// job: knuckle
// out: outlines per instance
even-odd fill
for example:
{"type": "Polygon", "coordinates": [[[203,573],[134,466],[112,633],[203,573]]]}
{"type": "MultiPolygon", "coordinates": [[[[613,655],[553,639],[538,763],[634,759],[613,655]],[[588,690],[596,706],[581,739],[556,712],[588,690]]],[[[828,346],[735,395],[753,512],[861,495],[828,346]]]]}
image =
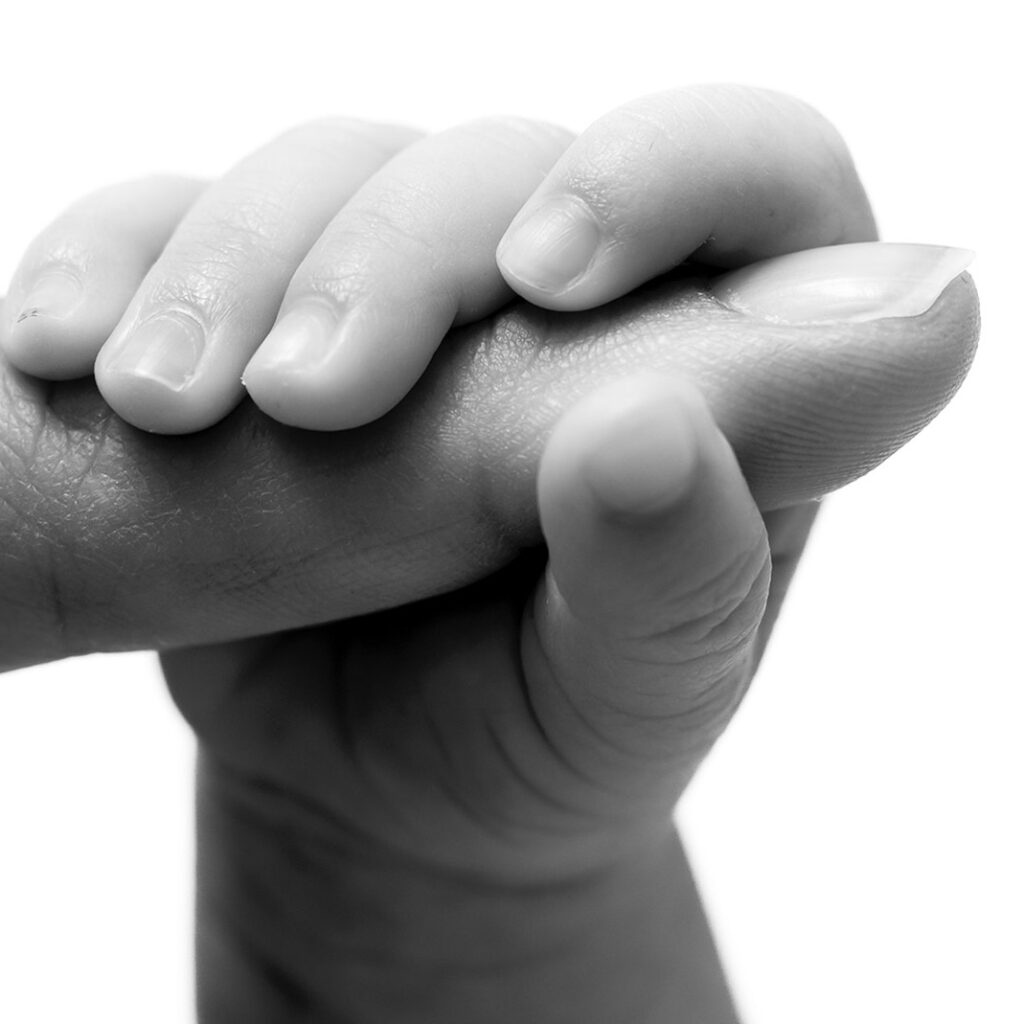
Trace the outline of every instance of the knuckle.
{"type": "Polygon", "coordinates": [[[472,120],[453,130],[493,145],[504,145],[518,153],[522,152],[524,144],[532,150],[546,152],[555,149],[558,153],[565,149],[574,136],[567,129],[550,122],[510,115],[493,115],[472,120]]]}
{"type": "Polygon", "coordinates": [[[193,247],[202,255],[204,251],[220,251],[249,261],[274,252],[278,245],[281,226],[289,218],[289,211],[272,190],[264,188],[259,182],[248,186],[234,188],[229,196],[196,211],[176,239],[175,248],[193,247]]]}
{"type": "Polygon", "coordinates": [[[97,239],[88,222],[70,213],[65,215],[42,232],[30,245],[21,263],[19,277],[25,279],[51,272],[60,273],[79,279],[87,273],[96,260],[98,246],[97,239]]]}
{"type": "Polygon", "coordinates": [[[628,638],[647,659],[653,652],[668,665],[678,664],[681,659],[692,665],[705,664],[709,674],[713,675],[739,651],[748,646],[759,626],[767,599],[771,570],[771,561],[767,543],[760,543],[749,550],[739,553],[706,578],[693,581],[662,604],[658,613],[647,620],[640,632],[628,638]]]}
{"type": "Polygon", "coordinates": [[[239,307],[250,294],[245,282],[277,275],[288,270],[287,255],[280,244],[278,227],[286,214],[273,198],[254,190],[236,195],[232,202],[197,212],[187,225],[182,227],[148,276],[145,286],[147,304],[178,305],[197,311],[197,318],[208,323],[239,307]]]}
{"type": "Polygon", "coordinates": [[[329,116],[308,121],[292,127],[277,136],[271,145],[277,147],[310,149],[334,159],[346,160],[350,155],[354,147],[368,147],[385,155],[389,155],[421,137],[423,132],[405,126],[374,122],[342,116],[329,116]]]}
{"type": "Polygon", "coordinates": [[[743,554],[680,600],[685,622],[680,626],[678,617],[660,631],[633,638],[636,652],[630,660],[642,668],[646,682],[643,688],[632,688],[625,706],[615,705],[645,737],[645,756],[657,758],[659,750],[671,761],[703,751],[724,728],[743,695],[755,669],[756,638],[766,604],[771,565],[766,546],[759,552],[743,554]]]}
{"type": "Polygon", "coordinates": [[[586,204],[595,216],[611,227],[639,230],[646,219],[642,214],[645,196],[635,184],[649,177],[648,168],[668,151],[680,148],[676,138],[656,112],[639,105],[631,105],[606,114],[580,137],[563,170],[564,187],[586,204]]]}
{"type": "Polygon", "coordinates": [[[716,657],[727,654],[747,645],[759,625],[766,603],[771,570],[770,554],[766,543],[742,554],[687,596],[687,606],[691,611],[685,630],[688,644],[700,647],[710,655],[716,657]]]}
{"type": "Polygon", "coordinates": [[[383,248],[401,253],[410,248],[428,255],[437,243],[437,235],[426,228],[438,222],[445,210],[443,199],[432,186],[409,180],[403,180],[377,194],[373,205],[361,205],[354,211],[351,225],[352,233],[374,248],[383,248]]]}
{"type": "Polygon", "coordinates": [[[390,190],[370,207],[348,210],[343,224],[336,224],[308,265],[303,267],[301,290],[328,296],[339,302],[351,301],[368,290],[386,269],[388,262],[399,263],[415,262],[432,263],[436,258],[437,239],[421,225],[430,218],[424,213],[438,206],[439,199],[430,189],[410,187],[390,190]]]}
{"type": "Polygon", "coordinates": [[[650,224],[651,213],[645,214],[643,190],[636,189],[637,180],[656,181],[660,190],[670,191],[677,180],[685,183],[687,173],[696,174],[695,183],[707,182],[713,156],[719,173],[728,175],[732,166],[749,171],[739,187],[757,186],[759,166],[790,160],[790,152],[798,152],[805,171],[798,177],[821,182],[820,194],[851,196],[860,205],[861,190],[851,156],[838,131],[821,113],[801,99],[773,90],[726,83],[713,83],[688,86],[642,97],[605,114],[577,141],[564,172],[565,186],[587,204],[599,218],[624,235],[640,233],[650,224]]]}
{"type": "Polygon", "coordinates": [[[233,268],[221,254],[212,253],[204,261],[162,272],[150,282],[143,307],[148,317],[156,309],[163,313],[172,312],[198,323],[203,332],[207,333],[219,322],[239,308],[242,300],[234,288],[237,278],[233,268]]]}

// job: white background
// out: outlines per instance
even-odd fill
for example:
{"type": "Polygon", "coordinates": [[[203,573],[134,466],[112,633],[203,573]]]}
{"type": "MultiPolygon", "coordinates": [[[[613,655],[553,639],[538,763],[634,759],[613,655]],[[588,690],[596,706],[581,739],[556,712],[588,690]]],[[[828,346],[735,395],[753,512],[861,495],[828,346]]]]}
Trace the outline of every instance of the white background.
{"type": "MultiPolygon", "coordinates": [[[[985,322],[974,376],[934,426],[879,471],[829,501],[767,663],[745,708],[692,789],[681,813],[747,1024],[1022,1023],[1023,915],[1024,699],[1018,653],[1022,529],[1017,480],[1022,338],[1015,304],[1020,293],[1020,162],[1015,152],[1024,90],[1012,29],[987,5],[876,3],[671,3],[347,5],[294,1],[264,9],[187,0],[153,9],[102,2],[24,5],[1,19],[0,278],[7,279],[31,235],[72,199],[101,184],[157,170],[213,175],[292,122],[335,112],[442,127],[476,115],[505,112],[545,117],[577,128],[632,96],[693,81],[732,79],[801,94],[831,117],[847,136],[876,206],[884,238],[973,247],[985,322]]],[[[0,678],[0,1021],[184,1022],[190,1019],[191,742],[163,695],[151,655],[93,657],[0,678]]]]}

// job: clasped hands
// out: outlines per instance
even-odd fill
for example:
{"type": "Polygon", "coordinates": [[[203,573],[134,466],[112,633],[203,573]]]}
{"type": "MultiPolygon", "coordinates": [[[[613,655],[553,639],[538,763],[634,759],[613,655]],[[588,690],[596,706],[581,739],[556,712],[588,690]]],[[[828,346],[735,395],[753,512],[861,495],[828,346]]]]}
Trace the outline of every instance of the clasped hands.
{"type": "Polygon", "coordinates": [[[747,687],[821,495],[868,470],[912,436],[948,400],[970,363],[977,310],[961,253],[936,247],[863,245],[782,256],[874,238],[873,219],[844,145],[821,117],[794,99],[736,87],[701,87],[644,98],[605,116],[575,140],[552,126],[502,118],[423,137],[409,130],[337,120],[291,130],[211,184],[163,178],[109,188],[78,203],[36,239],[18,270],[6,304],[0,507],[6,537],[2,658],[10,666],[91,650],[158,646],[173,695],[201,739],[199,986],[204,1020],[678,1021],[719,1019],[727,1002],[671,827],[672,806],[747,687]]]}

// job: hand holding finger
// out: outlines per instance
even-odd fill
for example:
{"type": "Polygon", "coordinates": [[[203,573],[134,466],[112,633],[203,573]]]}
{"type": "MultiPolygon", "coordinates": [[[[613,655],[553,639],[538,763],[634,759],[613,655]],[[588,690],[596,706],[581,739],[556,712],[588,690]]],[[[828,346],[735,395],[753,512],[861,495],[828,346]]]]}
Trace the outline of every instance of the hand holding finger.
{"type": "MultiPolygon", "coordinates": [[[[143,435],[119,422],[88,382],[50,389],[0,366],[8,401],[0,406],[0,432],[9,456],[0,462],[0,523],[10,539],[0,599],[9,634],[8,665],[89,650],[199,643],[286,629],[404,603],[481,577],[536,541],[535,466],[558,414],[597,387],[644,368],[694,380],[737,455],[760,509],[778,508],[821,495],[865,473],[915,435],[949,400],[968,370],[978,334],[977,294],[959,266],[902,246],[902,271],[876,274],[868,251],[810,282],[823,318],[810,324],[774,317],[763,293],[749,312],[725,306],[702,280],[662,282],[600,311],[554,317],[521,304],[490,321],[453,332],[414,393],[394,413],[368,428],[338,435],[296,435],[247,409],[187,443],[143,435]],[[832,298],[860,290],[866,301],[852,321],[827,320],[832,298]],[[908,306],[899,295],[910,284],[917,298],[908,306]]],[[[741,290],[727,277],[710,285],[737,304],[757,294],[758,276],[746,274],[741,290]]]]}
{"type": "Polygon", "coordinates": [[[545,123],[509,118],[488,118],[457,127],[414,143],[383,167],[334,217],[293,275],[274,328],[247,365],[244,378],[249,393],[263,410],[287,424],[323,430],[357,427],[386,413],[413,387],[451,327],[490,315],[514,296],[496,268],[493,253],[500,235],[522,202],[569,142],[568,132],[545,123]]]}
{"type": "Polygon", "coordinates": [[[498,261],[510,286],[529,301],[554,310],[587,309],[620,296],[687,259],[726,268],[791,251],[876,238],[871,210],[845,145],[833,126],[807,104],[779,93],[737,86],[712,85],[684,88],[638,99],[600,118],[572,144],[513,221],[498,250],[498,261]]]}
{"type": "Polygon", "coordinates": [[[244,396],[240,377],[246,362],[272,325],[289,278],[336,211],[385,161],[419,134],[409,129],[334,119],[299,126],[250,155],[207,189],[181,222],[96,359],[96,379],[106,399],[123,418],[143,429],[170,434],[201,430],[225,416],[244,396]]]}
{"type": "Polygon", "coordinates": [[[727,721],[753,671],[755,640],[768,592],[770,562],[765,527],[734,456],[699,393],[680,378],[652,376],[629,378],[593,393],[567,413],[555,428],[541,461],[538,484],[541,522],[549,552],[549,568],[524,633],[524,663],[534,705],[548,735],[575,761],[578,774],[607,780],[597,791],[620,805],[617,812],[653,824],[665,822],[686,780],[727,721]]]}
{"type": "MultiPolygon", "coordinates": [[[[551,126],[504,118],[475,122],[417,142],[387,161],[415,137],[408,131],[335,120],[300,127],[255,153],[208,190],[168,239],[172,217],[132,225],[145,255],[126,245],[125,268],[95,289],[106,329],[128,286],[149,273],[96,363],[100,386],[119,415],[148,430],[185,433],[213,424],[239,401],[242,368],[251,395],[267,413],[289,424],[320,429],[356,426],[378,417],[406,395],[450,327],[495,311],[516,290],[539,305],[574,310],[607,301],[695,252],[702,261],[730,266],[762,255],[873,236],[870,211],[842,142],[824,119],[798,101],[763,91],[722,86],[686,89],[638,100],[601,119],[563,153],[570,137],[551,126]],[[531,284],[530,261],[545,273],[583,257],[588,269],[565,288],[531,284]],[[493,249],[515,215],[498,255],[505,281],[494,264],[493,249]]],[[[105,333],[93,327],[83,340],[72,338],[81,315],[43,345],[33,324],[13,330],[7,345],[17,365],[55,377],[81,374],[105,333]]],[[[97,223],[97,241],[78,245],[86,262],[98,251],[113,250],[124,234],[112,218],[112,229],[97,223]]],[[[48,251],[61,246],[60,230],[48,232],[48,251]]]]}

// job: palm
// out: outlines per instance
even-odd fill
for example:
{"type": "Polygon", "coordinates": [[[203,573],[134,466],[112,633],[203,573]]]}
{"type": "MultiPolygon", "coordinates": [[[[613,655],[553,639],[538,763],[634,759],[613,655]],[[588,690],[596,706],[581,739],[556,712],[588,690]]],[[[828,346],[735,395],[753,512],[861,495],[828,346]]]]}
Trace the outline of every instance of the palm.
{"type": "MultiPolygon", "coordinates": [[[[530,610],[543,574],[544,552],[535,552],[485,581],[453,593],[398,609],[302,631],[165,655],[164,666],[173,697],[196,729],[219,781],[240,789],[264,811],[313,809],[310,827],[338,828],[379,848],[420,858],[429,865],[493,871],[551,870],[625,840],[644,825],[664,821],[685,782],[687,771],[668,773],[613,745],[583,707],[559,714],[559,690],[535,644],[530,610]]],[[[776,574],[758,645],[763,647],[813,518],[815,506],[801,506],[767,516],[776,574]]],[[[700,748],[688,764],[691,772],[704,750],[700,748]]]]}
{"type": "Polygon", "coordinates": [[[167,655],[163,663],[173,694],[213,757],[237,783],[264,793],[273,788],[295,804],[317,807],[330,821],[387,849],[412,852],[435,866],[498,868],[547,861],[602,833],[624,816],[598,778],[588,778],[554,728],[540,717],[532,696],[543,670],[529,653],[531,595],[537,579],[539,559],[528,557],[493,578],[453,594],[396,610],[277,637],[167,655]]]}

